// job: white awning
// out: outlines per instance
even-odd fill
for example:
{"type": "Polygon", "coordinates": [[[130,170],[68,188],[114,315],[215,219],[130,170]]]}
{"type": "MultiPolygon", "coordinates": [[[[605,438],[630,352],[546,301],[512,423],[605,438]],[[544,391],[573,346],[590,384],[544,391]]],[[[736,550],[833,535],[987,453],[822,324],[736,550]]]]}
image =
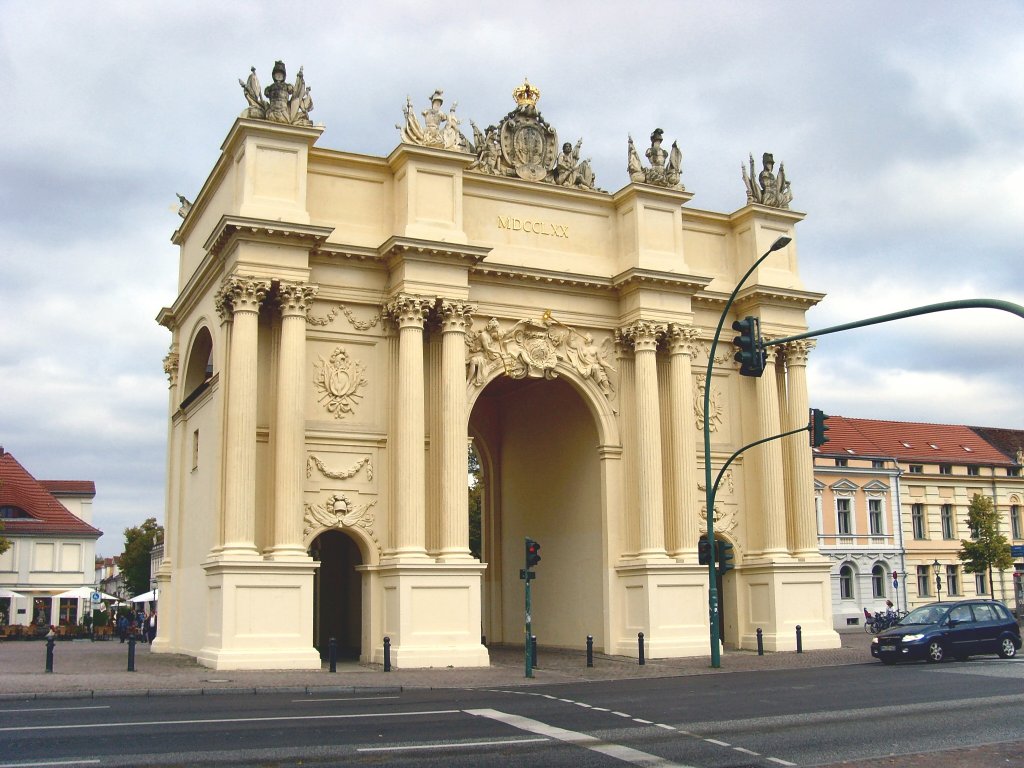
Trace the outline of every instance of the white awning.
{"type": "Polygon", "coordinates": [[[129,600],[134,603],[150,602],[157,601],[159,596],[159,588],[136,596],[129,600]]]}

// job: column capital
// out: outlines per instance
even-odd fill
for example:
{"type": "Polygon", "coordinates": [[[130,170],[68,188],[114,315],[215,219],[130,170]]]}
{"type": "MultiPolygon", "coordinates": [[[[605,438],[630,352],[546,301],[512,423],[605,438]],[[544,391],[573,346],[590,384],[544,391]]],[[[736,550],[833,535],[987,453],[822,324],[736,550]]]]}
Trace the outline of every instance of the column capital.
{"type": "Polygon", "coordinates": [[[386,304],[384,308],[385,313],[401,328],[415,326],[422,329],[434,301],[428,298],[406,294],[399,294],[386,304]]]}
{"type": "Polygon", "coordinates": [[[318,291],[318,286],[300,282],[281,281],[278,286],[278,307],[283,317],[296,316],[305,317],[318,291]]]}
{"type": "Polygon", "coordinates": [[[220,287],[215,297],[215,305],[222,321],[226,321],[236,312],[245,312],[258,313],[260,305],[265,298],[270,288],[270,281],[258,279],[254,276],[229,275],[222,280],[220,287]]]}
{"type": "Polygon", "coordinates": [[[177,348],[177,344],[172,344],[167,354],[163,360],[163,370],[168,377],[169,387],[173,388],[177,383],[179,372],[180,357],[177,348]]]}
{"type": "Polygon", "coordinates": [[[668,326],[666,334],[666,341],[670,354],[674,355],[683,354],[694,357],[697,350],[697,343],[701,332],[696,326],[684,326],[677,323],[673,323],[668,326]]]}
{"type": "Polygon", "coordinates": [[[781,345],[787,365],[791,366],[796,365],[806,366],[807,364],[810,351],[816,347],[816,340],[812,339],[803,339],[786,343],[781,345]]]}
{"type": "Polygon", "coordinates": [[[666,325],[643,320],[639,320],[620,330],[620,335],[626,344],[633,347],[634,351],[656,351],[658,342],[666,333],[666,325]]]}
{"type": "Polygon", "coordinates": [[[476,305],[461,301],[438,298],[435,311],[440,319],[442,332],[450,332],[465,333],[471,321],[471,316],[477,309],[476,305]]]}

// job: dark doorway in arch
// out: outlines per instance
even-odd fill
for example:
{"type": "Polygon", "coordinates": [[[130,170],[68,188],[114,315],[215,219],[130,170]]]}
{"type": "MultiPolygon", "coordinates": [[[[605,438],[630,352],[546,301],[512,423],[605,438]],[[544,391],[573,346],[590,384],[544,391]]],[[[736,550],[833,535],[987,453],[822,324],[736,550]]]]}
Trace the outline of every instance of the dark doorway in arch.
{"type": "Polygon", "coordinates": [[[362,558],[358,547],[354,540],[341,531],[331,530],[318,535],[310,547],[310,555],[321,564],[314,578],[314,644],[323,659],[328,659],[329,642],[332,637],[337,640],[338,658],[359,658],[361,652],[362,608],[361,574],[355,567],[362,564],[362,558]]]}

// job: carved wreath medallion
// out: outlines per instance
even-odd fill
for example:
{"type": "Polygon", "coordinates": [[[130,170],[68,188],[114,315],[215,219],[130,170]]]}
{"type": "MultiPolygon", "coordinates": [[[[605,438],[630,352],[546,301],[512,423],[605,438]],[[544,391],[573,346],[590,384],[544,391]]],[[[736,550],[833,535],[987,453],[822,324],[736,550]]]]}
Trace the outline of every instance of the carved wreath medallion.
{"type": "Polygon", "coordinates": [[[327,361],[322,356],[316,364],[317,373],[314,383],[320,394],[318,401],[326,407],[327,411],[339,419],[353,412],[354,407],[363,396],[358,390],[366,386],[367,382],[364,375],[365,367],[360,363],[350,358],[348,354],[342,347],[338,347],[327,361]]]}

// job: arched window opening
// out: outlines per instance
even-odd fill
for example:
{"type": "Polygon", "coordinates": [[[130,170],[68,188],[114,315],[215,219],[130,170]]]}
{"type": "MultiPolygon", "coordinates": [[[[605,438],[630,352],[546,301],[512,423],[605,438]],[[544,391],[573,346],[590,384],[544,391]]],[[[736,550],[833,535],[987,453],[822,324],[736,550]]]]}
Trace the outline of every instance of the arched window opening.
{"type": "Polygon", "coordinates": [[[885,571],[880,564],[876,564],[872,570],[872,594],[874,598],[881,598],[885,596],[885,571]]]}
{"type": "Polygon", "coordinates": [[[854,596],[853,593],[853,569],[848,565],[844,565],[840,570],[840,575],[839,579],[840,585],[840,595],[841,599],[852,600],[854,596]]]}

